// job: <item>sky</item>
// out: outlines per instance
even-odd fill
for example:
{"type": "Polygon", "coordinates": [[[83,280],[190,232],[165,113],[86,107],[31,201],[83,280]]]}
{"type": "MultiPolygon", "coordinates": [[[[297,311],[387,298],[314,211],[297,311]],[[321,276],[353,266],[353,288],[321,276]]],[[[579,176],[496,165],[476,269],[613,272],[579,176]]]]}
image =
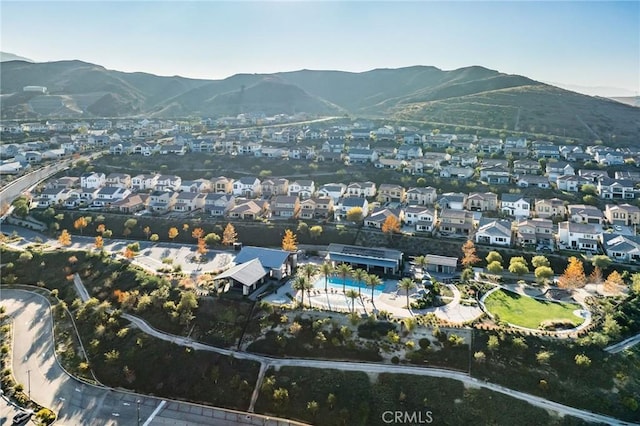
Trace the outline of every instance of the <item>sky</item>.
{"type": "Polygon", "coordinates": [[[29,58],[37,62],[76,59],[98,64],[110,69],[209,79],[221,79],[237,73],[265,73],[306,69],[340,70],[358,72],[378,68],[395,68],[414,65],[431,65],[446,70],[479,65],[506,73],[524,75],[539,81],[568,85],[583,92],[602,87],[609,96],[640,95],[640,1],[507,1],[301,1],[75,1],[2,1],[0,5],[0,50],[29,58]]]}

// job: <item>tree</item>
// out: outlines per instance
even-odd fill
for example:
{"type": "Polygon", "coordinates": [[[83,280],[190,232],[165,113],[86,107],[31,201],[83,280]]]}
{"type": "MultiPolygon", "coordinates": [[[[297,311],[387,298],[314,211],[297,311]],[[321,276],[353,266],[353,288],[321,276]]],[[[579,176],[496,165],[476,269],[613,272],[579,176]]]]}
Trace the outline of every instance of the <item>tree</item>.
{"type": "Polygon", "coordinates": [[[596,255],[591,258],[591,262],[594,268],[590,278],[594,283],[599,284],[602,282],[603,271],[607,269],[611,265],[612,261],[608,256],[604,255],[596,255]]]}
{"type": "Polygon", "coordinates": [[[137,220],[133,218],[128,218],[124,223],[124,228],[126,228],[133,229],[137,224],[137,220]]]}
{"type": "Polygon", "coordinates": [[[631,277],[631,290],[634,294],[639,295],[640,293],[640,273],[634,273],[631,277]]]}
{"type": "Polygon", "coordinates": [[[563,274],[559,277],[558,282],[558,286],[562,288],[572,289],[582,287],[586,282],[586,278],[582,261],[577,258],[573,256],[568,259],[568,265],[565,270],[563,274]]]}
{"type": "Polygon", "coordinates": [[[71,236],[66,229],[63,229],[58,239],[59,244],[63,246],[67,246],[71,245],[71,236]]]}
{"type": "Polygon", "coordinates": [[[16,216],[23,218],[29,214],[29,203],[28,199],[24,196],[20,196],[12,202],[12,206],[14,207],[13,212],[16,216]]]}
{"type": "Polygon", "coordinates": [[[493,262],[497,262],[500,264],[502,263],[503,259],[500,253],[496,251],[490,251],[486,257],[485,259],[487,263],[487,264],[491,264],[493,262]]]}
{"type": "Polygon", "coordinates": [[[185,223],[182,228],[184,232],[187,232],[189,229],[189,224],[185,223]]]}
{"type": "Polygon", "coordinates": [[[102,233],[102,235],[105,239],[106,238],[111,238],[113,232],[111,230],[108,229],[106,230],[102,233]]]}
{"type": "Polygon", "coordinates": [[[297,275],[294,279],[292,286],[293,289],[301,292],[301,307],[304,308],[304,292],[312,287],[312,285],[307,277],[303,275],[297,275]]]}
{"type": "Polygon", "coordinates": [[[100,250],[103,248],[104,244],[103,237],[98,235],[98,236],[95,237],[95,245],[96,249],[100,250]]]}
{"type": "Polygon", "coordinates": [[[202,228],[198,227],[199,228],[195,228],[192,232],[192,237],[197,240],[202,239],[204,236],[204,231],[202,228]]]}
{"type": "Polygon", "coordinates": [[[149,237],[150,241],[154,242],[154,243],[159,241],[159,235],[154,233],[155,234],[153,234],[149,237]]]}
{"type": "Polygon", "coordinates": [[[610,292],[616,291],[620,287],[624,286],[624,281],[620,273],[614,270],[608,276],[605,282],[605,288],[610,292]]]}
{"type": "Polygon", "coordinates": [[[168,232],[168,235],[169,239],[173,241],[178,235],[179,233],[178,229],[175,227],[171,227],[168,232]]]}
{"type": "Polygon", "coordinates": [[[316,415],[319,410],[319,405],[317,401],[313,400],[308,402],[307,403],[307,410],[311,415],[311,416],[315,418],[316,415]]]}
{"type": "Polygon", "coordinates": [[[83,230],[83,229],[87,227],[88,223],[85,217],[80,217],[74,221],[74,228],[78,230],[80,230],[82,236],[83,230]]]}
{"type": "Polygon", "coordinates": [[[219,241],[220,243],[220,237],[218,234],[214,233],[208,233],[204,238],[205,243],[210,247],[215,246],[219,241]]]}
{"type": "Polygon", "coordinates": [[[317,266],[311,263],[307,263],[303,265],[299,271],[299,273],[300,273],[306,277],[311,282],[311,278],[316,274],[317,270],[317,266]]]}
{"type": "Polygon", "coordinates": [[[197,248],[196,250],[198,254],[199,254],[201,259],[205,256],[208,251],[205,241],[203,238],[199,238],[197,241],[197,248]]]}
{"type": "Polygon", "coordinates": [[[357,291],[355,289],[351,289],[346,292],[346,297],[350,299],[351,299],[351,312],[354,313],[355,311],[355,299],[359,296],[357,291]]]}
{"type": "Polygon", "coordinates": [[[338,275],[342,278],[343,284],[343,293],[345,293],[346,287],[346,281],[347,277],[351,275],[353,271],[352,266],[346,263],[341,263],[341,264],[337,266],[336,271],[338,275]]]}
{"type": "Polygon", "coordinates": [[[352,275],[354,279],[358,284],[358,294],[361,295],[361,284],[363,283],[366,278],[368,274],[365,270],[361,269],[355,269],[352,273],[352,275]]]}
{"type": "Polygon", "coordinates": [[[123,255],[125,258],[130,260],[131,258],[132,260],[135,255],[135,252],[131,249],[132,248],[128,246],[123,249],[123,255]]]}
{"type": "Polygon", "coordinates": [[[510,272],[518,276],[521,276],[525,274],[529,273],[529,270],[526,259],[523,257],[513,257],[510,259],[509,272],[510,272]]]}
{"type": "Polygon", "coordinates": [[[405,290],[406,294],[407,309],[410,309],[409,296],[409,292],[416,287],[416,285],[414,281],[410,278],[404,278],[399,281],[397,285],[399,289],[405,290]]]}
{"type": "Polygon", "coordinates": [[[105,224],[101,223],[101,225],[100,223],[96,229],[96,232],[100,234],[102,234],[106,231],[106,227],[105,224]]]}
{"type": "Polygon", "coordinates": [[[325,262],[320,266],[320,270],[325,280],[325,294],[327,291],[328,281],[329,277],[333,274],[334,270],[334,269],[331,263],[325,262]]]}
{"type": "Polygon", "coordinates": [[[596,196],[590,195],[585,195],[582,200],[584,204],[595,206],[597,206],[599,203],[598,199],[596,196]]]}
{"type": "Polygon", "coordinates": [[[309,234],[312,239],[316,239],[319,238],[323,231],[323,230],[322,226],[318,225],[316,225],[309,228],[309,234]]]}
{"type": "Polygon", "coordinates": [[[462,265],[466,268],[471,267],[480,261],[480,259],[477,255],[475,246],[472,240],[467,240],[462,247],[463,257],[461,261],[462,265]]]}
{"type": "Polygon", "coordinates": [[[578,354],[574,357],[576,365],[583,367],[589,367],[591,364],[591,359],[587,356],[584,354],[578,354]]]}
{"type": "Polygon", "coordinates": [[[492,352],[496,351],[500,346],[499,338],[495,335],[490,335],[488,339],[487,346],[488,350],[492,352]]]}
{"type": "Polygon", "coordinates": [[[363,219],[363,212],[362,208],[358,207],[353,207],[347,211],[346,216],[347,221],[354,222],[361,222],[363,219]]]}
{"type": "Polygon", "coordinates": [[[551,266],[549,261],[545,256],[541,255],[537,255],[532,258],[531,263],[535,269],[536,268],[543,266],[547,267],[551,266]]]}
{"type": "Polygon", "coordinates": [[[290,229],[286,229],[282,241],[282,249],[286,251],[294,252],[297,251],[297,240],[296,236],[290,229]]]}
{"type": "Polygon", "coordinates": [[[143,228],[143,232],[148,239],[150,239],[149,238],[151,234],[151,230],[150,226],[146,226],[143,228]]]}
{"type": "Polygon", "coordinates": [[[536,359],[539,364],[544,365],[548,364],[550,359],[553,354],[552,352],[542,350],[544,351],[539,351],[536,355],[536,359]]]}
{"type": "Polygon", "coordinates": [[[487,269],[490,273],[495,274],[499,274],[503,271],[503,267],[499,261],[498,261],[493,260],[495,261],[493,261],[487,265],[487,269]]]}
{"type": "Polygon", "coordinates": [[[381,227],[382,232],[389,235],[401,232],[400,231],[400,221],[395,215],[391,214],[391,215],[387,216],[381,227]]]}
{"type": "Polygon", "coordinates": [[[423,273],[424,271],[428,265],[428,260],[426,256],[421,255],[414,258],[414,262],[416,266],[416,267],[420,268],[420,269],[423,273]]]}
{"type": "Polygon", "coordinates": [[[373,302],[373,300],[375,288],[376,287],[381,284],[382,284],[382,280],[376,275],[374,274],[370,274],[366,277],[365,282],[366,287],[371,287],[371,298],[373,302]]]}
{"type": "Polygon", "coordinates": [[[547,266],[538,266],[535,270],[534,275],[535,273],[536,280],[541,283],[546,283],[553,277],[554,273],[553,269],[551,267],[547,266]]]}
{"type": "Polygon", "coordinates": [[[590,195],[594,196],[597,195],[597,189],[595,185],[591,184],[585,184],[580,187],[580,190],[583,194],[590,195]]]}
{"type": "Polygon", "coordinates": [[[223,232],[223,236],[222,243],[224,245],[233,245],[237,240],[237,234],[235,230],[235,227],[230,223],[228,223],[225,228],[223,232]]]}

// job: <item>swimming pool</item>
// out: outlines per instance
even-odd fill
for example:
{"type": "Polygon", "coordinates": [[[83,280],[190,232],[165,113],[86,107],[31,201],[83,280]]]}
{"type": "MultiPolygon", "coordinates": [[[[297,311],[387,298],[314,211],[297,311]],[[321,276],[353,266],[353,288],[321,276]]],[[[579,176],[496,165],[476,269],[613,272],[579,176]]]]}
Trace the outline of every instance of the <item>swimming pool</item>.
{"type": "MultiPolygon", "coordinates": [[[[367,287],[363,281],[359,283],[352,278],[348,277],[344,281],[345,287],[347,290],[352,289],[358,290],[359,287],[363,293],[367,294],[371,294],[371,287],[367,287]]],[[[328,278],[328,285],[342,289],[343,283],[343,279],[340,277],[333,276],[328,278]]],[[[324,289],[325,282],[325,278],[321,277],[315,282],[314,287],[317,289],[324,289]]],[[[374,287],[374,295],[376,295],[383,291],[387,283],[383,282],[383,283],[379,285],[374,287]]]]}

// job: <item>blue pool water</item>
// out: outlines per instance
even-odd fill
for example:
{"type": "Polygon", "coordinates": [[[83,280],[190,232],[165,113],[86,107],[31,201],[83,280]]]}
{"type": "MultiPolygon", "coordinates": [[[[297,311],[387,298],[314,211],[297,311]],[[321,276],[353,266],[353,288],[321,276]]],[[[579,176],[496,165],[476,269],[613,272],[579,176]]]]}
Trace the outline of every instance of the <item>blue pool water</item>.
{"type": "MultiPolygon", "coordinates": [[[[346,290],[353,289],[358,290],[359,286],[362,292],[366,294],[371,294],[371,287],[367,287],[364,282],[360,283],[349,277],[344,281],[346,290]]],[[[338,287],[342,290],[343,283],[343,279],[340,277],[330,277],[328,280],[328,284],[334,287],[338,287]]],[[[322,277],[315,283],[314,287],[317,289],[324,289],[325,279],[326,278],[322,277]]],[[[378,294],[384,290],[386,284],[384,282],[380,285],[374,287],[374,295],[378,294]]]]}

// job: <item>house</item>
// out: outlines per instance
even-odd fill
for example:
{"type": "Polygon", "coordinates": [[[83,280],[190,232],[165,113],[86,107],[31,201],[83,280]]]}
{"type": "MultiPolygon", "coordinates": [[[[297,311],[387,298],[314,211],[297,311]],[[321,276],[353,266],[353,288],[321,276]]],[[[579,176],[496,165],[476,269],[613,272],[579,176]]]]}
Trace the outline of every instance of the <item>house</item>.
{"type": "Polygon", "coordinates": [[[228,210],[228,217],[236,219],[251,220],[256,220],[265,216],[268,207],[267,203],[259,200],[236,199],[235,205],[228,210]]]}
{"type": "Polygon", "coordinates": [[[603,247],[605,254],[615,262],[636,263],[640,262],[640,237],[605,233],[603,236],[603,247]]]}
{"type": "Polygon", "coordinates": [[[333,198],[334,202],[338,200],[345,194],[347,187],[345,184],[339,183],[329,183],[322,186],[318,189],[317,194],[320,197],[326,197],[333,198]]]}
{"type": "Polygon", "coordinates": [[[52,160],[61,159],[65,157],[66,153],[64,149],[51,149],[43,152],[41,156],[42,160],[52,160]]]}
{"type": "Polygon", "coordinates": [[[233,195],[246,197],[251,198],[259,197],[261,194],[261,183],[259,179],[255,177],[243,177],[233,182],[233,189],[232,191],[233,195]]]}
{"type": "Polygon", "coordinates": [[[443,208],[439,215],[439,231],[441,236],[465,237],[470,235],[473,229],[473,215],[471,212],[463,210],[456,210],[445,208],[443,208]]]}
{"type": "Polygon", "coordinates": [[[549,161],[546,165],[546,174],[549,178],[549,180],[554,181],[560,176],[571,175],[575,175],[575,170],[568,162],[560,161],[549,161]]]}
{"type": "Polygon", "coordinates": [[[129,196],[132,192],[128,189],[119,187],[104,187],[99,189],[92,203],[92,206],[97,207],[102,207],[107,208],[112,206],[114,202],[121,200],[129,196]]]}
{"type": "Polygon", "coordinates": [[[456,166],[465,167],[469,166],[474,167],[479,162],[477,155],[473,153],[464,153],[462,154],[452,154],[451,156],[450,163],[456,166]]]}
{"type": "Polygon", "coordinates": [[[28,170],[31,166],[27,164],[23,165],[23,164],[17,161],[8,161],[10,162],[0,163],[0,175],[11,175],[18,174],[24,170],[28,170]]]}
{"type": "Polygon", "coordinates": [[[289,153],[288,149],[280,147],[261,147],[260,149],[254,152],[255,157],[276,158],[284,159],[288,158],[288,153],[289,153]]]}
{"type": "Polygon", "coordinates": [[[189,212],[203,209],[205,206],[205,202],[207,194],[203,193],[189,192],[180,192],[177,197],[174,207],[174,211],[185,212],[189,212]]]}
{"type": "Polygon", "coordinates": [[[71,176],[65,176],[55,179],[49,180],[46,184],[47,187],[58,188],[74,188],[79,186],[79,177],[71,176]]]}
{"type": "Polygon", "coordinates": [[[609,178],[608,172],[605,170],[580,169],[578,172],[578,175],[587,179],[592,183],[597,184],[600,180],[605,178],[609,178]]]}
{"type": "Polygon", "coordinates": [[[542,245],[549,247],[553,247],[554,236],[553,231],[553,223],[550,219],[536,218],[523,220],[517,223],[517,228],[516,239],[518,244],[522,246],[529,245],[535,246],[542,245]]]}
{"type": "Polygon", "coordinates": [[[237,147],[237,151],[239,155],[248,155],[255,156],[255,155],[257,151],[258,153],[261,148],[261,144],[257,142],[249,141],[241,141],[237,147]]]}
{"type": "Polygon", "coordinates": [[[511,229],[511,222],[509,221],[493,219],[481,219],[475,235],[475,243],[503,246],[507,247],[511,245],[512,234],[511,229]]]}
{"type": "Polygon", "coordinates": [[[106,182],[106,177],[104,173],[90,172],[92,173],[86,173],[82,174],[80,178],[81,188],[86,189],[96,189],[100,188],[104,186],[106,182]]]}
{"type": "Polygon", "coordinates": [[[529,160],[524,159],[522,160],[515,160],[513,163],[513,174],[530,174],[537,175],[541,174],[541,167],[539,161],[529,160]]]}
{"type": "Polygon", "coordinates": [[[376,183],[368,181],[366,182],[356,182],[350,183],[347,187],[345,196],[349,197],[360,197],[371,198],[376,196],[376,183]]]}
{"type": "Polygon", "coordinates": [[[529,149],[525,147],[505,146],[503,150],[503,153],[505,157],[510,158],[524,158],[529,157],[530,153],[529,149]]]}
{"type": "Polygon", "coordinates": [[[328,140],[323,143],[321,150],[324,153],[342,153],[345,149],[345,144],[343,140],[342,139],[339,139],[335,140],[328,140]]]}
{"type": "Polygon", "coordinates": [[[296,196],[302,199],[306,199],[312,197],[315,193],[315,185],[314,181],[310,180],[298,180],[290,183],[288,190],[288,196],[296,196]]]}
{"type": "Polygon", "coordinates": [[[395,202],[400,203],[404,202],[405,198],[405,188],[401,186],[393,184],[381,184],[379,188],[378,195],[378,200],[384,203],[395,202]]]}
{"type": "Polygon", "coordinates": [[[459,210],[463,210],[467,202],[467,194],[461,193],[452,193],[445,193],[438,199],[437,204],[443,209],[459,210]]]}
{"type": "Polygon", "coordinates": [[[466,200],[465,209],[472,211],[497,211],[498,207],[498,198],[496,194],[491,192],[481,193],[474,192],[476,193],[470,193],[466,200]]]}
{"type": "Polygon", "coordinates": [[[368,208],[369,204],[365,197],[343,197],[336,205],[336,214],[338,218],[343,220],[346,219],[347,213],[353,208],[359,208],[362,210],[362,214],[363,218],[367,216],[369,212],[368,208]]]}
{"type": "Polygon", "coordinates": [[[608,204],[606,205],[604,214],[608,222],[613,225],[633,226],[640,225],[640,209],[636,206],[625,203],[626,204],[616,205],[608,204]]]}
{"type": "Polygon", "coordinates": [[[425,144],[429,147],[439,149],[445,148],[449,147],[454,139],[454,135],[442,134],[432,135],[427,136],[425,144]]]}
{"type": "Polygon", "coordinates": [[[39,208],[48,208],[48,207],[60,205],[71,196],[72,192],[70,189],[64,188],[45,188],[34,201],[36,202],[36,207],[39,208]]]}
{"type": "Polygon", "coordinates": [[[486,167],[481,167],[480,172],[480,179],[488,184],[508,184],[510,181],[510,174],[509,170],[501,166],[490,166],[486,167]]]}
{"type": "Polygon", "coordinates": [[[128,196],[120,200],[115,201],[111,204],[112,209],[119,211],[121,213],[129,214],[137,212],[146,209],[149,198],[150,198],[148,194],[129,194],[128,196]]]}
{"type": "Polygon", "coordinates": [[[244,246],[234,259],[234,263],[241,265],[257,259],[268,274],[270,278],[280,280],[292,274],[296,267],[297,263],[297,254],[283,250],[249,246],[244,246]]]}
{"type": "Polygon", "coordinates": [[[348,155],[347,155],[350,163],[372,163],[378,160],[378,154],[375,150],[366,148],[353,148],[349,150],[348,155]]]}
{"type": "Polygon", "coordinates": [[[150,143],[145,142],[141,143],[133,144],[132,154],[139,154],[143,156],[148,157],[160,151],[160,145],[156,143],[150,143]]]}
{"type": "Polygon", "coordinates": [[[501,211],[505,214],[518,218],[525,218],[530,216],[530,212],[531,206],[529,200],[525,198],[518,194],[502,194],[501,199],[501,211]]]}
{"type": "Polygon", "coordinates": [[[381,208],[377,209],[374,209],[369,216],[364,219],[364,225],[368,227],[374,228],[381,229],[388,217],[393,216],[397,220],[399,224],[403,221],[404,215],[402,210],[385,208],[381,208]]]}
{"type": "Polygon", "coordinates": [[[222,193],[231,194],[233,191],[233,186],[234,180],[223,176],[221,176],[211,180],[212,191],[215,193],[222,193]]]}
{"type": "Polygon", "coordinates": [[[204,179],[200,178],[195,180],[183,180],[180,185],[181,186],[177,189],[181,192],[200,193],[209,192],[211,188],[211,183],[208,179],[204,179]]]}
{"type": "Polygon", "coordinates": [[[407,190],[405,198],[408,204],[415,205],[435,205],[437,197],[437,193],[435,188],[428,186],[430,187],[412,187],[407,190]]]}
{"type": "Polygon", "coordinates": [[[635,199],[635,182],[628,180],[605,178],[603,178],[598,181],[597,190],[598,195],[603,199],[635,199]]]}
{"type": "Polygon", "coordinates": [[[178,193],[170,190],[166,191],[154,190],[150,195],[148,206],[148,210],[155,213],[166,213],[173,210],[175,204],[178,196],[178,193]]]}
{"type": "Polygon", "coordinates": [[[598,162],[599,164],[608,166],[613,165],[619,165],[624,164],[624,154],[616,151],[612,151],[596,150],[594,154],[594,160],[598,162]]]}
{"type": "Polygon", "coordinates": [[[159,175],[155,188],[157,190],[163,191],[166,190],[176,191],[180,188],[182,181],[181,177],[176,175],[159,175]]]}
{"type": "Polygon", "coordinates": [[[596,229],[595,225],[591,224],[576,223],[567,221],[558,223],[558,241],[561,248],[583,251],[593,252],[597,252],[598,246],[599,233],[596,229]]]}
{"type": "Polygon", "coordinates": [[[361,268],[367,271],[376,270],[381,274],[398,274],[402,263],[403,253],[396,250],[380,247],[369,247],[355,246],[332,243],[327,248],[328,254],[327,258],[334,266],[340,263],[350,264],[354,268],[361,268]]]}
{"type": "Polygon", "coordinates": [[[334,201],[332,198],[324,197],[314,197],[303,200],[300,204],[300,210],[299,219],[316,219],[320,218],[324,219],[331,218],[334,208],[334,201]]]}
{"type": "Polygon", "coordinates": [[[173,154],[182,156],[186,154],[187,150],[185,145],[177,144],[164,144],[159,147],[159,153],[163,155],[173,154]]]}
{"type": "Polygon", "coordinates": [[[261,184],[261,188],[262,194],[264,198],[269,198],[276,195],[286,195],[288,192],[289,184],[289,180],[285,178],[269,178],[264,180],[261,184]]]}
{"type": "Polygon", "coordinates": [[[557,177],[556,181],[556,185],[559,190],[570,192],[579,192],[582,186],[591,182],[587,179],[578,175],[563,175],[557,177]]]}
{"type": "Polygon", "coordinates": [[[275,196],[271,202],[270,207],[271,212],[274,219],[297,219],[299,215],[300,211],[300,199],[296,196],[279,195],[275,196]]]}
{"type": "Polygon", "coordinates": [[[264,278],[268,275],[268,271],[263,266],[259,259],[255,258],[247,262],[233,266],[215,277],[214,280],[220,288],[241,288],[243,296],[247,296],[256,290],[265,282],[264,278]]]}
{"type": "Polygon", "coordinates": [[[479,151],[488,154],[498,153],[502,151],[503,147],[503,142],[501,139],[483,138],[478,141],[476,145],[479,151]]]}
{"type": "Polygon", "coordinates": [[[604,220],[604,216],[601,210],[594,206],[582,204],[570,204],[567,206],[568,218],[569,220],[575,223],[579,223],[602,224],[604,220]]]}
{"type": "Polygon", "coordinates": [[[421,158],[423,157],[423,152],[421,146],[415,145],[404,144],[397,148],[396,158],[395,158],[399,160],[407,160],[421,158]]]}
{"type": "Polygon", "coordinates": [[[289,149],[288,158],[292,159],[301,160],[301,159],[308,160],[312,160],[316,158],[316,153],[314,147],[293,147],[289,149]]]}
{"type": "Polygon", "coordinates": [[[456,272],[458,259],[457,257],[442,256],[438,255],[428,254],[424,256],[427,263],[426,270],[430,272],[442,273],[447,274],[453,274],[456,272]]]}
{"type": "Polygon", "coordinates": [[[541,188],[542,189],[546,189],[550,188],[550,183],[548,178],[544,176],[534,175],[528,174],[530,175],[521,175],[516,177],[516,181],[518,186],[522,188],[533,187],[541,188]]]}
{"type": "Polygon", "coordinates": [[[132,178],[132,189],[139,191],[151,190],[155,189],[158,181],[159,175],[155,174],[140,174],[132,178]]]}
{"type": "Polygon", "coordinates": [[[532,148],[535,157],[539,159],[543,158],[554,159],[560,159],[560,154],[559,147],[549,142],[539,141],[534,141],[532,144],[532,148]]]}
{"type": "Polygon", "coordinates": [[[130,174],[116,173],[111,173],[106,176],[106,181],[105,179],[106,186],[113,187],[117,187],[124,188],[128,189],[132,187],[132,180],[130,174]]]}
{"type": "Polygon", "coordinates": [[[551,199],[540,199],[536,200],[534,205],[535,215],[540,218],[557,218],[564,219],[567,213],[566,207],[564,201],[557,198],[553,198],[551,199]]]}
{"type": "Polygon", "coordinates": [[[225,193],[210,193],[206,195],[204,209],[205,213],[209,214],[212,216],[226,216],[228,212],[235,204],[235,198],[233,195],[225,193]]]}
{"type": "Polygon", "coordinates": [[[432,232],[437,219],[437,214],[435,210],[421,205],[408,205],[404,210],[404,220],[406,225],[413,226],[417,232],[432,232]]]}
{"type": "Polygon", "coordinates": [[[408,161],[389,158],[380,158],[375,164],[376,169],[377,168],[391,170],[402,170],[409,166],[408,161]]]}
{"type": "Polygon", "coordinates": [[[20,152],[15,155],[15,160],[21,163],[32,164],[36,164],[42,162],[42,154],[37,151],[23,151],[25,152],[20,152]]]}

